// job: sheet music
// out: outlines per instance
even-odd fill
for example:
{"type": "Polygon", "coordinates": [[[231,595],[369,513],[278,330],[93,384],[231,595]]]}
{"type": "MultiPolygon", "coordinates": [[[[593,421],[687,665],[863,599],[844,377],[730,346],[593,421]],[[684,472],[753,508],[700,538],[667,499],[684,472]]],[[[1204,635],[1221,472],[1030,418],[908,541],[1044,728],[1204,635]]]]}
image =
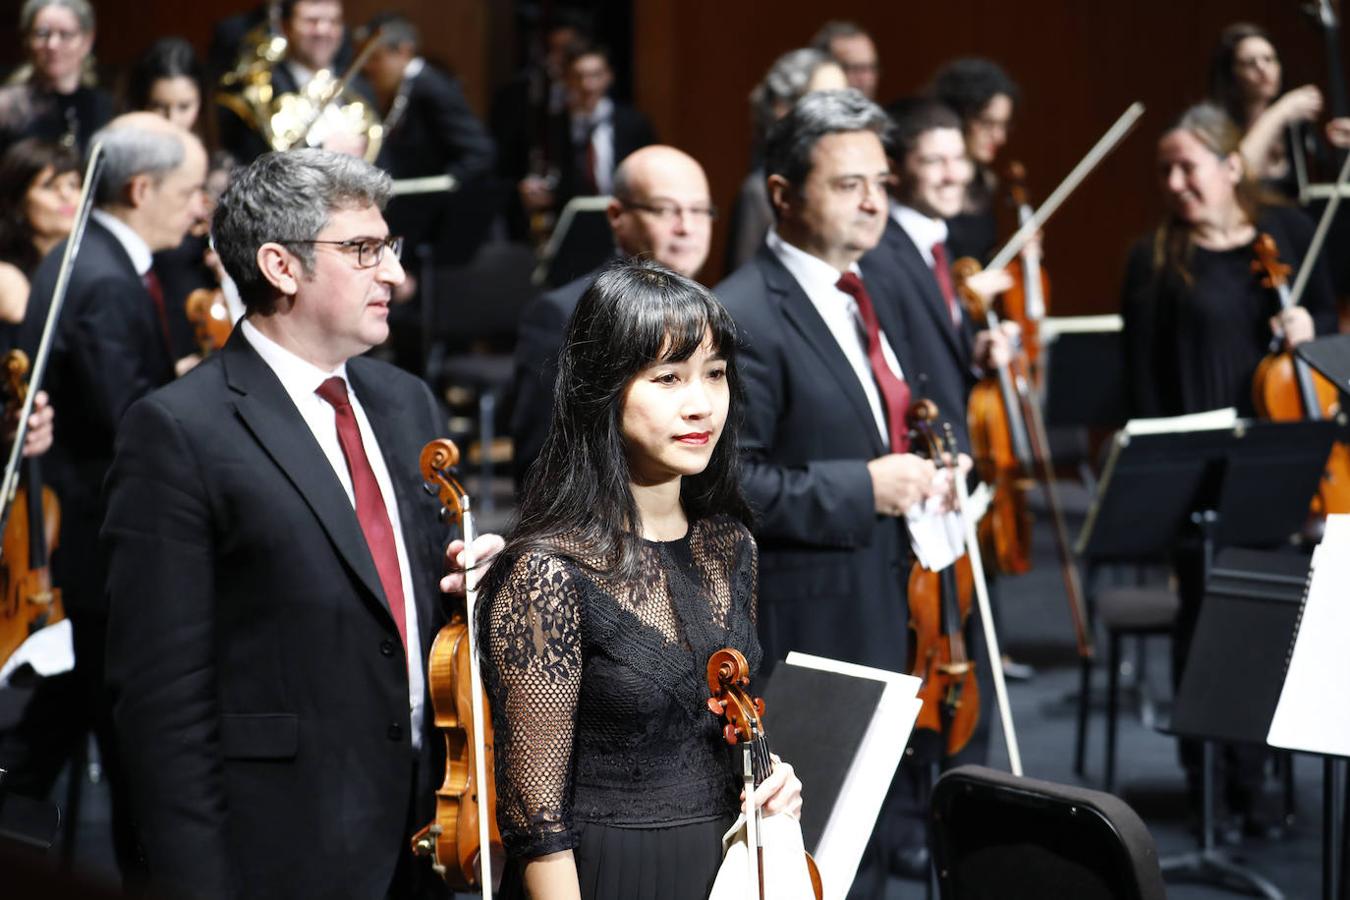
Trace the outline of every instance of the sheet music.
{"type": "Polygon", "coordinates": [[[1311,579],[1288,663],[1284,683],[1267,738],[1269,745],[1292,750],[1350,757],[1350,704],[1345,703],[1344,688],[1350,681],[1350,654],[1345,653],[1345,636],[1350,633],[1350,599],[1345,586],[1350,583],[1350,515],[1332,515],[1327,518],[1325,533],[1314,555],[1311,579]]]}
{"type": "Polygon", "coordinates": [[[33,633],[17,648],[0,670],[0,687],[5,687],[17,669],[26,664],[31,666],[39,676],[48,677],[73,670],[75,661],[70,620],[63,619],[33,633]]]}
{"type": "Polygon", "coordinates": [[[1125,432],[1130,435],[1188,432],[1232,429],[1236,425],[1238,418],[1236,408],[1227,408],[1177,416],[1128,420],[1125,426],[1125,432]]]}
{"type": "Polygon", "coordinates": [[[795,652],[788,654],[786,664],[834,672],[854,677],[878,680],[886,683],[870,724],[849,768],[838,798],[814,854],[821,876],[825,900],[844,900],[852,882],[922,704],[917,695],[922,681],[917,677],[795,652]]]}

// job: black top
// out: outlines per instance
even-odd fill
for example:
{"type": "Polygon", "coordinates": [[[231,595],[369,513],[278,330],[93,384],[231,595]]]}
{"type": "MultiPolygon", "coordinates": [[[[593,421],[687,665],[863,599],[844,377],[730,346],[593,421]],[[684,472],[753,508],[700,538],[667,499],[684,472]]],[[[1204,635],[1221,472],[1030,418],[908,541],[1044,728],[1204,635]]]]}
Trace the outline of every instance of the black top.
{"type": "Polygon", "coordinates": [[[34,137],[53,142],[68,140],[83,154],[92,135],[111,120],[113,113],[112,97],[101,89],[81,86],[69,94],[59,94],[28,84],[20,84],[0,89],[0,150],[23,138],[34,137]]]}
{"type": "MultiPolygon", "coordinates": [[[[1188,285],[1178,272],[1154,270],[1152,235],[1140,240],[1131,251],[1123,291],[1124,338],[1131,415],[1160,416],[1184,414],[1234,406],[1242,416],[1253,416],[1252,381],[1258,363],[1271,350],[1272,334],[1268,321],[1281,307],[1276,292],[1261,285],[1261,276],[1251,269],[1256,257],[1250,244],[1222,252],[1193,247],[1187,264],[1192,282],[1188,285]]],[[[1257,229],[1274,237],[1282,260],[1295,266],[1290,278],[1291,287],[1311,238],[1312,224],[1296,208],[1268,207],[1258,218],[1257,229]]],[[[1319,335],[1336,329],[1334,298],[1325,264],[1319,259],[1300,303],[1309,310],[1319,335]]]]}
{"type": "Polygon", "coordinates": [[[534,552],[500,564],[484,589],[481,620],[485,682],[492,708],[495,741],[498,824],[509,856],[530,858],[576,847],[575,825],[583,822],[629,827],[670,826],[734,816],[738,791],[718,719],[707,710],[706,663],[722,647],[737,647],[757,670],[760,650],[755,637],[756,547],[745,527],[725,516],[694,522],[684,540],[664,544],[644,542],[641,579],[623,586],[604,582],[574,561],[534,552]]]}

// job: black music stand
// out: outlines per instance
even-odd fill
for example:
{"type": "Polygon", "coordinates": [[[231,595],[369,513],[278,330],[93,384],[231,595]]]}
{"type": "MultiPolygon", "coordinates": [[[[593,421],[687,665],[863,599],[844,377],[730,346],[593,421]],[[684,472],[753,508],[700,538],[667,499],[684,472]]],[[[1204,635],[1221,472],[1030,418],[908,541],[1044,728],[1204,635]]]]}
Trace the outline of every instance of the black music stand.
{"type": "Polygon", "coordinates": [[[5,771],[0,768],[0,848],[24,848],[44,852],[52,847],[59,829],[61,816],[56,804],[13,794],[7,791],[4,785],[5,771]]]}
{"type": "MultiPolygon", "coordinates": [[[[1076,549],[1085,564],[1084,583],[1089,585],[1089,617],[1093,618],[1092,567],[1102,564],[1165,561],[1180,535],[1198,528],[1205,543],[1206,561],[1218,546],[1262,546],[1280,542],[1301,528],[1337,428],[1334,422],[1262,423],[1239,421],[1230,427],[1145,433],[1118,432],[1076,549]]],[[[1083,660],[1081,674],[1074,770],[1083,772],[1086,751],[1087,717],[1091,685],[1091,660],[1083,660]]]]}
{"type": "Polygon", "coordinates": [[[1338,334],[1302,343],[1295,350],[1296,354],[1338,387],[1342,394],[1350,394],[1350,334],[1338,334]]]}
{"type": "Polygon", "coordinates": [[[1289,645],[1295,632],[1309,559],[1297,553],[1228,549],[1219,551],[1208,568],[1204,598],[1176,700],[1169,734],[1203,741],[1202,846],[1197,850],[1160,861],[1164,874],[1192,874],[1277,900],[1284,895],[1264,877],[1234,864],[1214,846],[1215,742],[1264,744],[1279,699],[1289,645]],[[1242,646],[1241,654],[1233,653],[1234,646],[1242,646]]]}
{"type": "Polygon", "coordinates": [[[534,272],[534,282],[538,287],[555,288],[584,275],[601,265],[615,253],[614,237],[608,222],[607,209],[611,199],[607,196],[584,196],[571,199],[560,213],[553,233],[534,272]]]}

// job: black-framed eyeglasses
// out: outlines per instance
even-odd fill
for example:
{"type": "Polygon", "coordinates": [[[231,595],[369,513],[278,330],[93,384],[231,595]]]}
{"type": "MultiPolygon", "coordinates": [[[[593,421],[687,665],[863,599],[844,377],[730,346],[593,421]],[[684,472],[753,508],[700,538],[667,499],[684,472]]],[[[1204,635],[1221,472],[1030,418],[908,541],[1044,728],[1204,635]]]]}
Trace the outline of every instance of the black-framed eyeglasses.
{"type": "Polygon", "coordinates": [[[404,241],[404,237],[391,235],[383,238],[375,237],[354,238],[342,241],[328,240],[277,239],[273,242],[282,244],[327,245],[335,246],[346,252],[355,253],[359,268],[370,268],[379,265],[383,258],[386,248],[391,251],[396,259],[401,257],[404,241]]]}
{"type": "Polygon", "coordinates": [[[620,200],[621,205],[626,209],[639,210],[650,214],[660,221],[667,223],[672,223],[682,215],[687,215],[692,220],[705,220],[710,222],[716,220],[718,212],[715,206],[711,205],[683,206],[673,202],[655,202],[651,203],[620,200]]]}

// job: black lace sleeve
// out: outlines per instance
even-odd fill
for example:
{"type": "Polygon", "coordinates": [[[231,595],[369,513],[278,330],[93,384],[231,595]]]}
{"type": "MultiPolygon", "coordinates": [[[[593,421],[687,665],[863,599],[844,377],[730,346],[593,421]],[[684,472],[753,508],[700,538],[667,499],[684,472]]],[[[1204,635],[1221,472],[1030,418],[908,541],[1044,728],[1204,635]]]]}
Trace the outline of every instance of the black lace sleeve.
{"type": "Polygon", "coordinates": [[[577,704],[582,674],[580,599],[574,576],[558,559],[532,554],[519,558],[503,581],[484,599],[481,629],[485,675],[494,726],[498,824],[509,856],[529,858],[573,848],[571,772],[577,704]]]}

